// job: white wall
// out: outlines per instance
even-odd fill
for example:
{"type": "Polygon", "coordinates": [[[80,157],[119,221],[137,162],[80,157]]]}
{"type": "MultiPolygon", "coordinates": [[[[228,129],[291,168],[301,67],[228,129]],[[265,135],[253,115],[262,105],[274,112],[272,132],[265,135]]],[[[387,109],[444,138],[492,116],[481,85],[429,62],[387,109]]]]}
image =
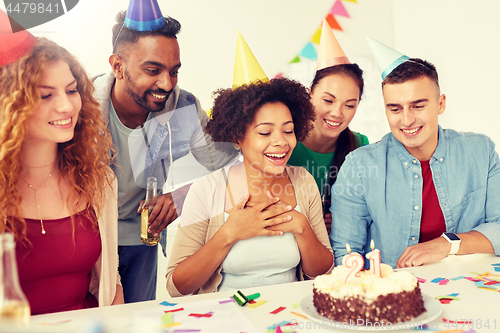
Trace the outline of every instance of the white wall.
{"type": "Polygon", "coordinates": [[[447,95],[447,109],[440,119],[440,123],[444,126],[462,131],[469,131],[487,134],[498,144],[500,144],[500,133],[497,122],[500,118],[498,105],[500,69],[500,22],[497,17],[500,10],[500,1],[495,0],[468,1],[464,0],[393,0],[394,26],[394,46],[401,52],[411,57],[423,58],[435,64],[440,75],[441,91],[447,95]]]}

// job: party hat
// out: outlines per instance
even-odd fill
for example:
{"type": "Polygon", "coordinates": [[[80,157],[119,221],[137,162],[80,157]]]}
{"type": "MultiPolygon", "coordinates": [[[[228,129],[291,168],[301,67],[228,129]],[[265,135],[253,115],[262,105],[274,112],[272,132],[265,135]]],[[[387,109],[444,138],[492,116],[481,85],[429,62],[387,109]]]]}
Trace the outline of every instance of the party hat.
{"type": "Polygon", "coordinates": [[[382,43],[368,36],[366,36],[372,52],[380,72],[383,79],[393,71],[396,67],[410,59],[408,56],[404,55],[382,43]]]}
{"type": "Polygon", "coordinates": [[[240,32],[238,31],[235,60],[233,80],[233,89],[238,87],[244,84],[248,84],[255,81],[260,80],[264,82],[269,82],[268,78],[262,69],[252,52],[243,38],[240,32]]]}
{"type": "Polygon", "coordinates": [[[157,0],[130,0],[129,6],[128,8],[126,17],[124,21],[125,26],[129,29],[142,32],[145,31],[152,31],[157,30],[165,26],[166,22],[160,10],[157,0]]]}
{"type": "Polygon", "coordinates": [[[22,30],[16,33],[12,33],[11,25],[17,25],[17,23],[8,17],[7,13],[0,9],[0,66],[12,63],[25,54],[31,49],[33,45],[37,44],[37,38],[26,30],[22,30]]]}
{"type": "Polygon", "coordinates": [[[331,28],[325,18],[323,22],[318,55],[317,70],[320,70],[331,66],[343,64],[350,64],[350,61],[349,61],[333,33],[331,28]]]}

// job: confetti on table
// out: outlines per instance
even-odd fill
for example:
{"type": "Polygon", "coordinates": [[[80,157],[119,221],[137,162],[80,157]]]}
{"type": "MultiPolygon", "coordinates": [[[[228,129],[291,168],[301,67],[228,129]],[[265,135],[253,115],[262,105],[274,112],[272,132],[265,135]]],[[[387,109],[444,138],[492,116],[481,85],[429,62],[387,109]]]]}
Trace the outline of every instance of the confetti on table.
{"type": "Polygon", "coordinates": [[[292,303],[292,308],[297,309],[299,308],[299,303],[294,303],[293,305],[292,303]]]}
{"type": "Polygon", "coordinates": [[[465,279],[465,277],[463,276],[457,276],[459,277],[450,278],[450,280],[457,281],[455,280],[465,279]]]}
{"type": "Polygon", "coordinates": [[[451,320],[447,319],[443,317],[442,320],[445,322],[452,324],[472,324],[472,321],[467,321],[451,320]]]}
{"type": "MultiPolygon", "coordinates": [[[[443,296],[438,296],[435,298],[439,300],[442,299],[458,300],[459,300],[461,299],[455,296],[445,295],[443,296]]],[[[456,293],[455,295],[457,295],[456,293]]]]}
{"type": "Polygon", "coordinates": [[[500,266],[500,263],[493,263],[495,264],[490,264],[493,266],[500,266]]]}
{"type": "Polygon", "coordinates": [[[230,299],[222,301],[219,301],[219,304],[223,304],[231,302],[235,302],[235,300],[231,297],[230,299]]]}
{"type": "Polygon", "coordinates": [[[163,311],[166,313],[171,312],[175,312],[182,311],[185,309],[183,308],[176,308],[178,309],[167,310],[163,311]]]}
{"type": "Polygon", "coordinates": [[[481,280],[477,279],[471,277],[466,277],[464,278],[470,281],[477,282],[475,281],[479,281],[481,280]]]}
{"type": "Polygon", "coordinates": [[[172,332],[174,333],[180,333],[197,332],[201,332],[201,330],[199,329],[177,329],[172,332]]]}
{"type": "Polygon", "coordinates": [[[417,277],[418,282],[421,283],[425,283],[426,281],[427,280],[419,277],[417,277]]]}
{"type": "Polygon", "coordinates": [[[187,316],[190,316],[199,318],[206,317],[208,318],[212,317],[212,314],[203,314],[195,313],[191,313],[187,316]]]}
{"type": "Polygon", "coordinates": [[[178,304],[179,303],[170,303],[166,301],[164,301],[160,303],[160,305],[169,306],[174,306],[178,304]]]}
{"type": "Polygon", "coordinates": [[[449,304],[452,300],[453,299],[443,298],[442,299],[438,299],[441,304],[449,304]]]}
{"type": "Polygon", "coordinates": [[[70,320],[65,320],[57,322],[51,323],[38,323],[38,325],[45,326],[58,326],[65,323],[67,323],[73,321],[69,319],[70,320]]]}
{"type": "Polygon", "coordinates": [[[301,314],[291,311],[291,315],[292,314],[305,319],[307,319],[309,318],[301,314]]]}
{"type": "Polygon", "coordinates": [[[447,280],[444,278],[436,278],[430,281],[433,283],[439,283],[443,280],[447,280]]]}
{"type": "Polygon", "coordinates": [[[445,285],[450,281],[447,279],[446,279],[439,281],[439,283],[437,284],[441,285],[445,285]]]}
{"type": "Polygon", "coordinates": [[[159,328],[167,328],[180,325],[182,324],[179,322],[173,322],[175,323],[163,324],[165,325],[160,325],[159,328]]]}
{"type": "Polygon", "coordinates": [[[165,313],[160,319],[161,319],[161,325],[164,325],[169,324],[173,322],[172,314],[171,312],[167,312],[169,313],[165,313]]]}
{"type": "Polygon", "coordinates": [[[478,281],[476,282],[475,283],[476,287],[481,288],[489,289],[494,290],[498,290],[497,288],[491,285],[486,285],[484,281],[478,281]]]}
{"type": "Polygon", "coordinates": [[[290,323],[288,322],[290,321],[282,321],[282,322],[272,325],[266,328],[269,330],[274,330],[279,326],[284,326],[290,323]]]}
{"type": "Polygon", "coordinates": [[[494,268],[495,272],[500,272],[500,266],[495,266],[494,268]]]}
{"type": "Polygon", "coordinates": [[[270,312],[270,314],[276,314],[284,310],[285,309],[287,308],[285,307],[278,307],[278,308],[270,312]]]}
{"type": "Polygon", "coordinates": [[[254,309],[262,305],[268,301],[265,300],[260,300],[260,301],[250,304],[249,302],[248,306],[254,309]]]}
{"type": "Polygon", "coordinates": [[[484,284],[487,285],[494,285],[500,283],[500,281],[497,281],[494,280],[490,281],[484,284]]]}

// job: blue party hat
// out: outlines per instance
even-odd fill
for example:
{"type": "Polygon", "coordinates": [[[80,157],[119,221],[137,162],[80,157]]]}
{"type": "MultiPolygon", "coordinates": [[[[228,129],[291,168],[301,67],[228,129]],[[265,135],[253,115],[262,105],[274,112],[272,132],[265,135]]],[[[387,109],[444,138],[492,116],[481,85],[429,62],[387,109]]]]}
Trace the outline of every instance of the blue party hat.
{"type": "Polygon", "coordinates": [[[380,42],[368,36],[366,36],[372,52],[380,72],[383,80],[384,80],[386,76],[390,74],[396,67],[410,59],[408,56],[404,55],[399,52],[380,42]]]}
{"type": "Polygon", "coordinates": [[[154,31],[164,27],[166,23],[164,18],[159,7],[157,0],[130,0],[129,5],[124,23],[128,29],[142,32],[147,31],[154,31]]]}

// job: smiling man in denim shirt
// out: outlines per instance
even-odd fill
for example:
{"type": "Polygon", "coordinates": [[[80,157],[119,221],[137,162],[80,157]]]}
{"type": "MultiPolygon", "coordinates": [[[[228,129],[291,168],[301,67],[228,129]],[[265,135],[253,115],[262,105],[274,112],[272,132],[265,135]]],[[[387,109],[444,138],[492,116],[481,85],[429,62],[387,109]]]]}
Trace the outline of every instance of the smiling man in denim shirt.
{"type": "MultiPolygon", "coordinates": [[[[132,1],[128,11],[117,14],[117,24],[113,27],[113,53],[109,59],[112,71],[97,78],[94,83],[96,89],[94,96],[101,105],[101,114],[111,134],[116,151],[114,170],[118,180],[119,221],[118,220],[119,268],[126,303],[155,299],[158,251],[157,246],[142,245],[140,234],[141,209],[146,193],[146,179],[150,176],[156,176],[160,190],[165,183],[172,184],[172,163],[190,152],[209,171],[213,171],[231,162],[238,154],[234,149],[225,153],[215,150],[211,137],[202,130],[208,121],[207,115],[194,95],[177,87],[178,73],[181,66],[179,45],[176,36],[182,26],[174,18],[162,16],[156,1],[132,1]],[[152,21],[143,20],[144,14],[148,12],[160,16],[152,21]],[[156,8],[144,8],[149,4],[156,8]]],[[[188,185],[161,195],[150,217],[150,230],[157,235],[162,231],[162,246],[166,240],[164,229],[180,214],[188,185]]]]}
{"type": "Polygon", "coordinates": [[[370,241],[374,239],[375,245],[381,252],[381,261],[394,267],[416,266],[441,260],[450,254],[493,253],[500,254],[500,164],[494,143],[485,135],[470,133],[461,133],[448,129],[442,129],[438,124],[438,116],[445,111],[446,96],[440,93],[437,71],[433,65],[425,61],[402,56],[392,65],[394,69],[387,72],[382,83],[386,114],[391,130],[380,142],[360,148],[349,155],[339,172],[338,179],[332,189],[333,196],[331,209],[333,221],[330,237],[337,265],[342,264],[342,257],[347,254],[346,242],[354,252],[365,254],[370,251],[370,241]]]}

